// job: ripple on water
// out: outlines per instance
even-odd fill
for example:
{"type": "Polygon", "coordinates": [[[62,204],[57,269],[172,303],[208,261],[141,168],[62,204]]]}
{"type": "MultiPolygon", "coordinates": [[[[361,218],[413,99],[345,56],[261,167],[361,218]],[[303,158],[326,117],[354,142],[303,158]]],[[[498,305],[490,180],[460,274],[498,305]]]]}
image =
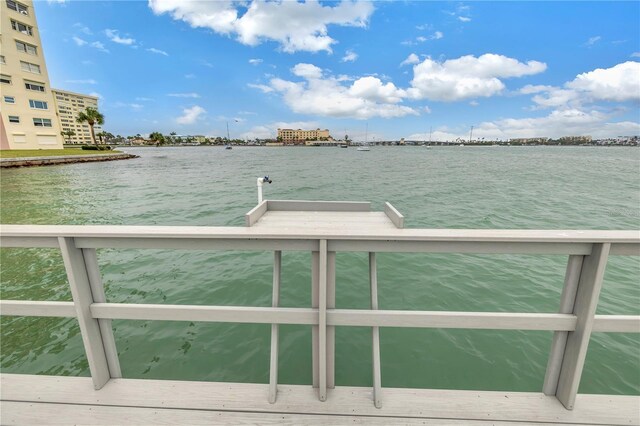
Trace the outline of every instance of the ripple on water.
{"type": "MultiPolygon", "coordinates": [[[[43,224],[207,225],[244,226],[244,214],[256,204],[255,176],[270,175],[275,183],[264,188],[266,199],[369,200],[378,211],[388,200],[404,214],[409,227],[507,229],[640,229],[640,149],[522,148],[518,149],[396,148],[375,147],[365,156],[355,150],[250,148],[227,151],[214,148],[130,149],[142,157],[135,160],[1,171],[2,223],[43,224]]],[[[565,256],[540,256],[383,253],[378,255],[379,297],[382,309],[532,312],[556,312],[566,264],[565,256]]],[[[539,391],[542,385],[551,338],[551,332],[407,329],[381,329],[382,374],[384,386],[539,391]]],[[[271,306],[272,254],[265,252],[230,252],[187,250],[108,250],[97,251],[108,301],[119,303],[151,303],[271,306]]],[[[113,326],[124,377],[266,383],[268,377],[270,327],[266,325],[115,320],[113,326]]],[[[89,375],[77,324],[74,320],[1,317],[1,368],[7,372],[78,375],[89,375]]],[[[580,392],[640,394],[640,339],[639,335],[595,333],[590,345],[580,392]]],[[[54,250],[1,249],[2,299],[71,300],[60,255],[54,250]]],[[[612,257],[607,267],[598,314],[640,314],[640,258],[612,257]]],[[[336,331],[336,380],[339,385],[371,385],[371,330],[364,327],[338,327],[336,331]]],[[[280,382],[311,383],[311,331],[309,326],[280,326],[280,382]]],[[[368,260],[366,253],[337,254],[337,308],[365,309],[369,306],[368,260]]],[[[281,306],[310,306],[310,253],[283,253],[281,306]]]]}

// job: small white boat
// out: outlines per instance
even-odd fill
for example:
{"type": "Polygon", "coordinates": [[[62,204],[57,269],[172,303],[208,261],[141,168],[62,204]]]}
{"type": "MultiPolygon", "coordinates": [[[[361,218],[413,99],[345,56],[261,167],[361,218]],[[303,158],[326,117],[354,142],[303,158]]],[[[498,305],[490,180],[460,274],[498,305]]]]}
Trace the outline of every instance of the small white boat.
{"type": "Polygon", "coordinates": [[[370,147],[367,145],[362,145],[364,146],[359,146],[357,149],[357,151],[370,151],[370,147]]]}

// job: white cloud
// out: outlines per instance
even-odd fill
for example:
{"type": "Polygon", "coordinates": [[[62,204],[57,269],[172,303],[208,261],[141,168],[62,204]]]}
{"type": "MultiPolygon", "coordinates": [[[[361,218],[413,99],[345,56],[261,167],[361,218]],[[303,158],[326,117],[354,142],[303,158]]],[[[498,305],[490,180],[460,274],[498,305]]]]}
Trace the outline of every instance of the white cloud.
{"type": "Polygon", "coordinates": [[[105,33],[110,40],[115,43],[126,45],[131,45],[135,44],[135,39],[131,38],[120,37],[119,32],[116,30],[111,29],[107,29],[106,28],[105,33]]]}
{"type": "Polygon", "coordinates": [[[594,45],[596,43],[601,40],[601,36],[593,36],[595,37],[590,37],[585,44],[585,45],[590,46],[594,45]]]}
{"type": "Polygon", "coordinates": [[[526,85],[519,90],[519,93],[524,94],[529,94],[538,93],[550,90],[554,88],[553,86],[543,85],[526,85]]]}
{"type": "Polygon", "coordinates": [[[155,100],[153,98],[143,97],[136,97],[135,99],[136,101],[140,101],[144,102],[147,101],[151,101],[155,100]]]}
{"type": "Polygon", "coordinates": [[[351,50],[347,50],[345,53],[345,55],[341,60],[341,62],[353,62],[357,60],[358,56],[355,52],[351,50]]]}
{"type": "Polygon", "coordinates": [[[88,27],[83,24],[79,23],[76,23],[72,25],[76,28],[79,29],[77,30],[87,35],[93,35],[93,33],[88,27]]]}
{"type": "Polygon", "coordinates": [[[564,106],[576,108],[584,104],[599,101],[619,102],[634,101],[640,101],[640,62],[628,61],[606,69],[598,69],[580,74],[573,80],[566,83],[562,87],[544,86],[526,86],[519,90],[522,94],[539,93],[531,99],[540,107],[560,107],[564,106]]]}
{"type": "Polygon", "coordinates": [[[153,53],[158,54],[165,56],[169,56],[169,54],[165,51],[156,48],[152,48],[154,47],[146,49],[146,50],[153,53]]]}
{"type": "Polygon", "coordinates": [[[263,62],[263,60],[258,58],[253,58],[255,59],[251,59],[247,62],[250,62],[248,63],[255,66],[258,65],[263,62]]]}
{"type": "Polygon", "coordinates": [[[631,54],[630,57],[640,57],[640,52],[635,52],[631,54]]]}
{"type": "Polygon", "coordinates": [[[470,22],[471,20],[471,18],[463,16],[458,16],[458,19],[461,21],[467,23],[465,22],[470,22]]]}
{"type": "Polygon", "coordinates": [[[316,0],[310,0],[304,3],[289,1],[276,2],[256,1],[246,3],[229,1],[186,2],[179,0],[149,0],[149,6],[156,15],[168,13],[175,19],[184,21],[195,28],[208,28],[221,35],[233,35],[242,44],[255,46],[266,40],[277,41],[285,52],[308,51],[314,52],[321,51],[331,52],[331,45],[337,42],[328,35],[328,25],[365,27],[374,8],[372,3],[361,1],[344,1],[333,6],[329,5],[325,6],[316,0]]]}
{"type": "Polygon", "coordinates": [[[432,40],[436,40],[440,39],[444,37],[444,35],[441,31],[437,31],[432,34],[427,36],[417,36],[414,42],[414,40],[410,40],[402,41],[401,44],[404,45],[414,45],[428,41],[432,40]]]}
{"type": "Polygon", "coordinates": [[[93,85],[97,84],[97,81],[93,79],[85,79],[83,80],[66,80],[67,83],[78,84],[88,84],[93,85]]]}
{"type": "Polygon", "coordinates": [[[193,93],[173,93],[166,95],[171,97],[186,98],[200,98],[200,95],[192,92],[193,93]]]}
{"type": "Polygon", "coordinates": [[[76,36],[73,36],[72,39],[76,44],[78,46],[82,46],[88,44],[88,42],[76,36]]]}
{"type": "Polygon", "coordinates": [[[581,92],[586,92],[592,99],[610,101],[619,101],[640,100],[640,62],[628,61],[607,69],[597,69],[590,72],[579,74],[573,81],[566,84],[568,88],[581,92]]]}
{"type": "Polygon", "coordinates": [[[506,87],[500,79],[535,74],[542,72],[546,69],[546,64],[536,61],[530,61],[523,63],[515,59],[495,54],[485,54],[477,57],[469,55],[454,59],[438,62],[428,58],[413,67],[414,77],[411,82],[412,88],[408,89],[409,96],[416,99],[427,99],[443,101],[456,101],[471,98],[492,96],[500,93],[506,87]]]}
{"type": "Polygon", "coordinates": [[[177,118],[176,121],[179,124],[192,124],[196,122],[202,115],[206,113],[205,109],[197,105],[190,108],[183,108],[183,115],[177,118]]]}
{"type": "Polygon", "coordinates": [[[478,102],[474,100],[473,100],[469,102],[469,105],[474,107],[479,105],[479,102],[478,102]]]}
{"type": "Polygon", "coordinates": [[[124,107],[127,107],[137,111],[143,109],[144,106],[140,104],[134,103],[117,102],[113,104],[115,108],[116,107],[120,108],[124,107]]]}
{"type": "Polygon", "coordinates": [[[327,77],[321,68],[311,64],[299,63],[291,70],[294,75],[304,80],[296,82],[275,78],[270,80],[268,87],[282,96],[284,101],[293,111],[297,113],[336,117],[346,117],[360,119],[375,117],[389,118],[410,115],[418,115],[418,111],[406,106],[398,105],[406,95],[405,91],[397,88],[393,83],[383,83],[379,78],[370,76],[354,79],[353,83],[349,85],[350,81],[329,75],[327,77]]]}
{"type": "Polygon", "coordinates": [[[104,98],[100,93],[96,92],[90,92],[89,95],[95,97],[100,98],[98,99],[103,99],[104,101],[104,98]]]}
{"type": "Polygon", "coordinates": [[[94,41],[96,42],[91,42],[90,45],[91,47],[96,48],[96,49],[106,53],[109,53],[109,50],[105,48],[104,44],[98,41],[94,41]]]}
{"type": "Polygon", "coordinates": [[[187,73],[189,74],[185,74],[184,77],[187,79],[194,79],[196,78],[195,74],[191,73],[187,73]]]}
{"type": "Polygon", "coordinates": [[[274,91],[275,90],[266,85],[260,84],[254,84],[250,83],[246,85],[248,86],[248,87],[260,90],[264,93],[270,93],[274,91]]]}
{"type": "Polygon", "coordinates": [[[416,54],[412,53],[402,62],[401,62],[400,66],[408,65],[412,64],[416,64],[420,62],[420,60],[418,56],[416,54]]]}

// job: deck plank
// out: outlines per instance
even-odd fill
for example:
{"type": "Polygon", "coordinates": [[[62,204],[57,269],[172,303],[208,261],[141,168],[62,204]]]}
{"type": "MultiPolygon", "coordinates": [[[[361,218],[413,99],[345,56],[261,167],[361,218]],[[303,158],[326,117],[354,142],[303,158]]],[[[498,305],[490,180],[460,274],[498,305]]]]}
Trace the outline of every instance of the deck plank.
{"type": "Polygon", "coordinates": [[[566,410],[556,398],[537,393],[382,388],[386,404],[379,410],[373,406],[371,389],[358,387],[338,387],[329,391],[326,402],[317,401],[317,391],[310,386],[292,385],[278,385],[278,401],[274,404],[268,403],[268,385],[128,379],[112,379],[99,391],[93,391],[90,378],[1,374],[0,379],[1,398],[6,401],[151,408],[161,408],[262,413],[278,413],[316,415],[329,415],[426,419],[479,420],[513,422],[640,425],[640,396],[578,395],[574,411],[566,410]]]}
{"type": "Polygon", "coordinates": [[[550,425],[550,423],[535,423],[429,419],[328,415],[317,415],[278,413],[261,413],[153,408],[126,407],[114,406],[59,404],[3,401],[0,406],[3,424],[8,425],[41,424],[75,424],[79,422],[85,425],[101,425],[182,424],[197,425],[201,424],[254,425],[354,425],[429,425],[460,426],[464,425],[479,426],[497,425],[502,426],[531,426],[550,425]]]}

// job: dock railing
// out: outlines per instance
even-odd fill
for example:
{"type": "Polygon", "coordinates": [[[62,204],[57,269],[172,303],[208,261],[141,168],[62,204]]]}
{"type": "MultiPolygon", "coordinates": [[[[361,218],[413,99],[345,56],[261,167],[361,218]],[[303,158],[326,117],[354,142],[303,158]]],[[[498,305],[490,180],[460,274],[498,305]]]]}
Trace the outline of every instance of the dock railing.
{"type": "Polygon", "coordinates": [[[10,316],[75,317],[78,321],[94,387],[98,391],[112,378],[122,377],[111,323],[112,319],[217,322],[271,324],[270,380],[266,394],[271,403],[276,403],[278,368],[278,325],[283,324],[312,325],[313,386],[318,388],[318,399],[326,401],[327,391],[335,386],[334,373],[335,326],[364,326],[372,328],[373,352],[372,356],[373,402],[379,409],[383,403],[379,338],[379,327],[439,328],[554,331],[543,388],[544,395],[554,395],[568,409],[573,409],[592,332],[640,332],[640,315],[595,315],[608,256],[640,256],[640,231],[465,230],[445,229],[401,229],[376,232],[276,232],[262,228],[217,227],[19,225],[0,225],[0,247],[57,248],[61,250],[73,300],[69,302],[0,300],[1,314],[10,316]],[[568,260],[558,313],[528,313],[379,310],[376,259],[376,252],[465,253],[567,255],[568,260]],[[220,306],[107,303],[95,250],[103,248],[274,251],[272,307],[220,306]],[[335,309],[335,258],[336,252],[369,252],[370,309],[335,309]],[[312,307],[279,308],[282,251],[308,251],[312,253],[312,307]]]}

